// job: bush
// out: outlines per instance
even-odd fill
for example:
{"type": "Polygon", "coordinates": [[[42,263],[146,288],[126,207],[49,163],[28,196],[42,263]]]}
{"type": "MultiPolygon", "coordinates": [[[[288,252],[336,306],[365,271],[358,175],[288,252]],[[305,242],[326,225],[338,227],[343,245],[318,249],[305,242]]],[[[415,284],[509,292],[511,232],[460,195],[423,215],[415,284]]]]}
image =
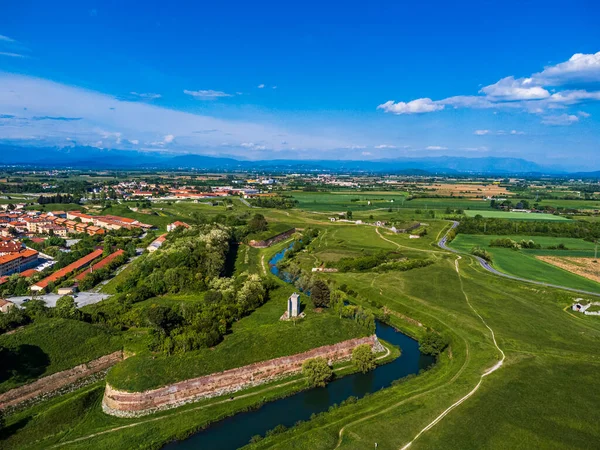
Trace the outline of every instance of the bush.
{"type": "Polygon", "coordinates": [[[439,334],[432,331],[427,331],[426,335],[423,338],[419,343],[419,349],[422,353],[430,355],[435,356],[439,355],[449,344],[449,340],[445,337],[439,334]]]}
{"type": "Polygon", "coordinates": [[[333,372],[326,359],[321,357],[309,359],[304,362],[302,366],[302,373],[307,379],[308,385],[314,387],[323,387],[333,378],[333,372]]]}
{"type": "Polygon", "coordinates": [[[357,369],[364,373],[365,373],[376,368],[375,358],[370,345],[368,344],[361,344],[354,348],[352,352],[352,360],[357,369]]]}
{"type": "Polygon", "coordinates": [[[482,258],[488,262],[492,262],[493,259],[491,254],[487,251],[483,249],[479,246],[476,246],[471,249],[471,254],[478,257],[482,258]]]}
{"type": "Polygon", "coordinates": [[[316,280],[313,284],[311,290],[311,297],[315,306],[318,307],[328,307],[330,303],[330,289],[324,281],[320,280],[316,280]]]}

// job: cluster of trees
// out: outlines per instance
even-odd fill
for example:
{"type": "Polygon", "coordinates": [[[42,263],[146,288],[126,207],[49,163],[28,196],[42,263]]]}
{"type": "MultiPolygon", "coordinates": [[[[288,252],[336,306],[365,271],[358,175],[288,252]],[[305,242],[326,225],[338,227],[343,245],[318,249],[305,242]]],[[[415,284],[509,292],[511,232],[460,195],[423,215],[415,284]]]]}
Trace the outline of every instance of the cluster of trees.
{"type": "Polygon", "coordinates": [[[488,262],[492,262],[493,260],[491,253],[484,249],[479,246],[474,246],[471,250],[471,254],[478,257],[482,258],[488,262]]]}
{"type": "Polygon", "coordinates": [[[116,287],[117,291],[124,294],[133,302],[141,301],[155,296],[186,291],[206,291],[211,281],[223,273],[232,233],[231,228],[215,224],[195,227],[168,236],[160,251],[151,254],[133,266],[127,277],[116,287]]]}
{"type": "MultiPolygon", "coordinates": [[[[509,238],[500,238],[496,239],[490,240],[489,247],[496,247],[507,248],[515,250],[524,249],[540,249],[543,247],[539,244],[532,240],[524,240],[524,239],[519,242],[517,242],[509,238]]],[[[559,244],[559,245],[564,247],[564,244],[559,244]]]]}
{"type": "Polygon", "coordinates": [[[457,228],[457,233],[470,234],[482,234],[505,235],[518,234],[579,238],[592,241],[600,238],[600,222],[568,221],[538,221],[534,220],[526,221],[517,221],[505,219],[491,218],[483,218],[480,214],[472,218],[463,218],[457,228]]]}
{"type": "Polygon", "coordinates": [[[290,259],[294,257],[298,253],[309,246],[312,241],[319,235],[319,229],[309,228],[304,231],[302,235],[302,239],[295,240],[292,246],[286,251],[285,256],[286,259],[290,259]]]}
{"type": "Polygon", "coordinates": [[[449,338],[443,335],[437,333],[429,329],[424,336],[419,342],[419,348],[422,353],[434,356],[438,356],[439,354],[443,352],[450,342],[449,338]]]}
{"type": "MultiPolygon", "coordinates": [[[[128,255],[124,253],[111,261],[105,266],[99,269],[93,271],[87,274],[79,283],[79,290],[84,291],[88,290],[95,286],[102,281],[108,279],[111,275],[113,271],[122,265],[126,263],[128,259],[128,255]]],[[[105,249],[109,248],[107,245],[105,249]]]]}
{"type": "Polygon", "coordinates": [[[61,193],[53,195],[42,195],[38,197],[37,202],[38,204],[42,205],[56,203],[69,203],[80,204],[80,197],[76,197],[70,194],[59,194],[61,193]]]}
{"type": "Polygon", "coordinates": [[[408,259],[406,260],[398,261],[394,261],[382,264],[376,267],[374,271],[380,272],[384,272],[393,270],[396,271],[406,271],[418,268],[423,268],[435,263],[434,259],[408,259]]]}
{"type": "Polygon", "coordinates": [[[257,233],[267,231],[268,227],[268,223],[263,214],[256,213],[248,222],[246,228],[248,234],[257,233]]]}
{"type": "Polygon", "coordinates": [[[229,328],[232,322],[249,313],[262,304],[267,299],[267,291],[258,275],[253,274],[235,279],[217,279],[213,284],[218,289],[213,289],[207,292],[204,302],[197,302],[190,305],[182,305],[171,307],[154,305],[147,310],[146,319],[152,328],[152,340],[149,348],[154,351],[161,351],[168,354],[181,353],[198,349],[211,347],[219,343],[229,328]]]}
{"type": "Polygon", "coordinates": [[[291,209],[299,202],[290,196],[278,195],[277,196],[259,197],[250,200],[250,203],[254,206],[266,208],[287,209],[291,209]]]}
{"type": "Polygon", "coordinates": [[[34,322],[40,320],[54,317],[59,318],[82,320],[86,319],[85,315],[77,307],[75,300],[70,296],[64,296],[58,299],[54,308],[47,307],[44,301],[37,299],[30,300],[24,303],[22,308],[13,307],[6,314],[0,314],[0,334],[34,322]]]}

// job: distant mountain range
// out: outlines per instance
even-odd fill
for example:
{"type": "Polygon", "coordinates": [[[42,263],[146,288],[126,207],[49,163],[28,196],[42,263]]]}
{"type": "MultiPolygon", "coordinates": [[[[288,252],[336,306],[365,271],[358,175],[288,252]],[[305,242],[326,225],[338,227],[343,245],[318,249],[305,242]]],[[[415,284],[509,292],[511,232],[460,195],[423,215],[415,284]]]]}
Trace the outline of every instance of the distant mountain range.
{"type": "Polygon", "coordinates": [[[215,157],[193,154],[176,155],[156,152],[145,152],[87,147],[47,148],[10,146],[0,145],[0,165],[22,165],[31,167],[93,169],[162,169],[166,170],[191,169],[215,171],[230,170],[246,170],[293,172],[311,171],[354,172],[423,175],[493,174],[500,175],[555,175],[574,176],[586,178],[600,178],[600,171],[587,173],[569,173],[557,167],[545,166],[519,158],[490,157],[474,158],[445,156],[435,157],[370,160],[269,160],[250,161],[225,157],[215,157]]]}

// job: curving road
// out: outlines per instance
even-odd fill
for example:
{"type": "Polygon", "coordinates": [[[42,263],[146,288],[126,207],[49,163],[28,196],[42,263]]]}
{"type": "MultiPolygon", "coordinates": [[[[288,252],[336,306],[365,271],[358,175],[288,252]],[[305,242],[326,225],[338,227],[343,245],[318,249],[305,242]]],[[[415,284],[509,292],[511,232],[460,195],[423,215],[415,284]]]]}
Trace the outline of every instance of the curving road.
{"type": "MultiPolygon", "coordinates": [[[[560,289],[580,294],[596,296],[600,297],[600,293],[587,291],[538,281],[532,280],[511,275],[499,271],[490,265],[487,261],[480,257],[472,255],[469,256],[476,258],[482,267],[493,274],[514,280],[547,287],[560,289]]],[[[451,228],[446,233],[438,243],[438,246],[443,249],[456,254],[464,253],[447,246],[448,233],[459,225],[459,222],[453,221],[451,228]]]]}

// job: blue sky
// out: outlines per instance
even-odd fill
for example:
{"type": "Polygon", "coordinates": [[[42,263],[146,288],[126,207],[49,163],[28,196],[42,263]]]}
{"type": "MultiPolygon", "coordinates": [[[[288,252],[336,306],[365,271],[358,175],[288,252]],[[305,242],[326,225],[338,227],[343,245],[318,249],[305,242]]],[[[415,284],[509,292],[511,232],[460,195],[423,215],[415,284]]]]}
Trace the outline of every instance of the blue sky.
{"type": "Polygon", "coordinates": [[[303,2],[290,5],[285,2],[190,2],[62,1],[57,3],[25,0],[0,4],[0,143],[69,147],[81,145],[171,153],[196,153],[246,158],[365,159],[450,155],[519,157],[572,169],[600,169],[600,7],[593,1],[460,2],[460,6],[448,6],[450,2],[303,2]]]}

